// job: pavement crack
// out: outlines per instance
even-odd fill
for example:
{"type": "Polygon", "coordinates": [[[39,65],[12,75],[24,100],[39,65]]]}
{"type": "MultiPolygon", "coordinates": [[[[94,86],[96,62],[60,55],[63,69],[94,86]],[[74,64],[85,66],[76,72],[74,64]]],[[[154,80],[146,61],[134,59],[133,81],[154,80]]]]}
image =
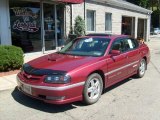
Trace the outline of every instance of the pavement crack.
{"type": "Polygon", "coordinates": [[[151,61],[150,61],[153,66],[158,73],[160,74],[160,72],[158,68],[157,69],[156,65],[153,65],[155,64],[151,61]]]}
{"type": "Polygon", "coordinates": [[[68,116],[72,119],[75,120],[80,120],[78,119],[66,112],[63,113],[68,116]]]}

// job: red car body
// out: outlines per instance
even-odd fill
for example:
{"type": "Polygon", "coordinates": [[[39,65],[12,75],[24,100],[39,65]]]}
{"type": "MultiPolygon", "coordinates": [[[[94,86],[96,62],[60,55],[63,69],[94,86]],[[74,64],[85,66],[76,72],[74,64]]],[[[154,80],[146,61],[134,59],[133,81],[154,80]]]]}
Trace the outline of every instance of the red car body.
{"type": "MultiPolygon", "coordinates": [[[[43,100],[45,102],[55,104],[63,104],[72,102],[77,101],[81,101],[83,100],[83,96],[84,86],[87,79],[89,75],[93,73],[97,73],[102,77],[103,81],[103,88],[106,88],[131,76],[138,73],[137,72],[138,68],[140,64],[141,59],[143,59],[147,62],[145,63],[148,64],[150,60],[150,54],[149,49],[146,44],[142,44],[138,45],[135,49],[127,51],[123,53],[118,53],[118,51],[114,51],[113,49],[112,54],[110,54],[110,50],[112,46],[113,43],[118,39],[122,39],[131,38],[127,36],[96,36],[99,37],[111,39],[108,46],[105,51],[105,54],[101,56],[97,57],[89,56],[78,56],[74,55],[62,54],[55,53],[38,58],[27,63],[28,64],[33,68],[38,70],[43,69],[60,71],[64,71],[65,73],[71,77],[71,79],[69,83],[65,83],[61,84],[57,83],[47,83],[44,81],[46,74],[42,75],[30,74],[22,70],[17,76],[18,88],[21,91],[27,95],[37,99],[43,100]]],[[[84,36],[89,38],[92,37],[96,37],[94,36],[84,36]]],[[[42,72],[46,72],[48,71],[44,71],[42,72]]]]}

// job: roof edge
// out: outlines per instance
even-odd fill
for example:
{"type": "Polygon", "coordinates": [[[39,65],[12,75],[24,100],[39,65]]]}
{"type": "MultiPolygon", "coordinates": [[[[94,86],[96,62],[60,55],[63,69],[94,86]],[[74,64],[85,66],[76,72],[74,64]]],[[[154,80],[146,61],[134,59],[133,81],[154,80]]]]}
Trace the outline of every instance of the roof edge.
{"type": "Polygon", "coordinates": [[[152,11],[139,6],[128,2],[123,0],[92,0],[90,1],[94,1],[100,3],[101,3],[112,6],[117,7],[124,9],[128,9],[129,10],[138,12],[147,14],[151,14],[152,12],[152,11]]]}

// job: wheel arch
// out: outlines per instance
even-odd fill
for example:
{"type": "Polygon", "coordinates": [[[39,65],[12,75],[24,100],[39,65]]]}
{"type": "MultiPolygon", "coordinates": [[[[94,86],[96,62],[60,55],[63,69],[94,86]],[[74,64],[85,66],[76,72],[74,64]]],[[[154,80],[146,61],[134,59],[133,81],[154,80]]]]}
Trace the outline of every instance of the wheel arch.
{"type": "Polygon", "coordinates": [[[88,75],[88,78],[91,74],[95,73],[99,74],[102,78],[103,86],[103,91],[106,86],[105,83],[105,75],[103,71],[101,70],[96,70],[92,72],[88,75]]]}
{"type": "Polygon", "coordinates": [[[147,57],[145,55],[143,58],[146,62],[146,71],[147,69],[147,57]]]}

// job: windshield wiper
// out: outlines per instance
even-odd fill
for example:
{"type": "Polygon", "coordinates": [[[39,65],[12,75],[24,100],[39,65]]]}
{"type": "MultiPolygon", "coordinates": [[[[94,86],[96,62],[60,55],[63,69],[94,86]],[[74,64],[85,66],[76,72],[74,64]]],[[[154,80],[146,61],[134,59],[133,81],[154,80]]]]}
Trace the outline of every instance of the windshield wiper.
{"type": "Polygon", "coordinates": [[[58,54],[66,54],[68,53],[60,52],[55,52],[58,54]]]}

